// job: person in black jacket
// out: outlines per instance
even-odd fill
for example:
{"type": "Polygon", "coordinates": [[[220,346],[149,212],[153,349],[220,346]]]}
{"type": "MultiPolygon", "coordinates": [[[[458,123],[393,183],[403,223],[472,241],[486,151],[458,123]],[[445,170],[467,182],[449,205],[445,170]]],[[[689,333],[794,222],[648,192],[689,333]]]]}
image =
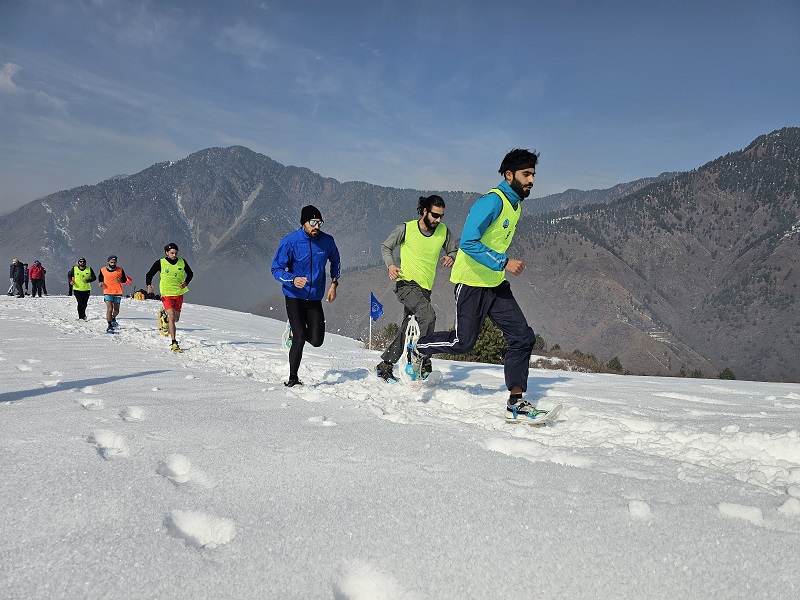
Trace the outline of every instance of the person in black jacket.
{"type": "Polygon", "coordinates": [[[24,280],[24,268],[22,263],[15,257],[11,266],[10,274],[17,297],[24,298],[23,284],[24,280]]]}
{"type": "Polygon", "coordinates": [[[10,265],[10,286],[7,293],[8,296],[14,296],[15,286],[14,274],[15,272],[15,265],[18,259],[13,259],[10,265]]]}

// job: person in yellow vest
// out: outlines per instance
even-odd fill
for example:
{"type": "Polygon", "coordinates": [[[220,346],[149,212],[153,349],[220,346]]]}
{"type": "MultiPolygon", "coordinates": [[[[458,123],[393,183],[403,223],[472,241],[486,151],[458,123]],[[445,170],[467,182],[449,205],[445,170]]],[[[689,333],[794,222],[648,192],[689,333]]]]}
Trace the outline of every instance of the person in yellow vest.
{"type": "Polygon", "coordinates": [[[471,351],[476,342],[484,320],[487,316],[502,332],[508,348],[504,358],[505,384],[510,393],[506,411],[506,419],[511,422],[546,415],[547,411],[539,411],[529,402],[521,397],[527,389],[530,356],[536,340],[535,335],[512,293],[506,272],[518,277],[526,267],[523,261],[509,256],[507,251],[513,239],[516,226],[521,214],[522,202],[532,191],[539,154],[525,149],[514,149],[503,158],[499,171],[504,181],[477,200],[471,208],[466,220],[454,266],[451,272],[451,280],[455,285],[456,318],[454,331],[437,332],[421,336],[415,345],[412,354],[412,369],[419,374],[426,358],[435,353],[463,354],[471,351]]]}
{"type": "MultiPolygon", "coordinates": [[[[447,227],[442,221],[445,211],[445,202],[439,195],[432,195],[427,197],[419,197],[417,211],[421,218],[398,225],[383,243],[381,249],[383,258],[388,270],[389,280],[396,281],[395,294],[404,307],[404,318],[397,335],[381,356],[381,361],[376,368],[377,376],[391,383],[396,381],[392,367],[400,358],[405,348],[405,331],[410,316],[415,315],[422,336],[435,331],[436,314],[431,303],[431,292],[439,259],[445,267],[452,267],[459,247],[447,227]],[[394,250],[400,248],[400,267],[395,264],[394,250]],[[443,249],[445,254],[440,258],[443,249]]],[[[423,379],[433,369],[428,357],[420,369],[423,379]]]]}
{"type": "Polygon", "coordinates": [[[152,281],[156,273],[160,273],[160,279],[159,286],[162,303],[167,313],[169,322],[169,334],[171,338],[171,348],[173,352],[182,352],[176,339],[176,325],[180,318],[183,301],[183,296],[188,290],[188,285],[194,274],[186,261],[178,255],[179,249],[175,243],[169,243],[164,247],[165,257],[155,261],[146,275],[145,279],[148,293],[153,293],[152,281]]]}
{"type": "Polygon", "coordinates": [[[100,273],[98,279],[98,283],[104,294],[104,299],[106,306],[106,318],[108,325],[106,333],[114,333],[114,329],[118,326],[116,319],[120,310],[123,291],[123,285],[129,285],[130,281],[122,268],[117,266],[117,255],[110,255],[107,260],[107,265],[100,269],[100,273]]]}
{"type": "Polygon", "coordinates": [[[76,265],[68,271],[69,293],[75,296],[77,303],[78,318],[83,321],[87,321],[86,311],[91,289],[91,283],[96,280],[96,276],[91,268],[87,266],[86,258],[79,258],[76,265]]]}

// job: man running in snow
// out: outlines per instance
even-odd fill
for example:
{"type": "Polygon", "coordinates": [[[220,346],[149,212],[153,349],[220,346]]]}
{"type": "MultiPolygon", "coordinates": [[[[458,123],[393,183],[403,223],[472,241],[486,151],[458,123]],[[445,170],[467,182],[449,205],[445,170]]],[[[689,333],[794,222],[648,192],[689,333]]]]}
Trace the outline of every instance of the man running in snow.
{"type": "Polygon", "coordinates": [[[86,310],[90,296],[91,286],[91,282],[96,281],[96,276],[91,268],[87,266],[86,258],[79,258],[76,266],[72,267],[68,273],[68,280],[70,287],[70,293],[75,296],[77,303],[78,318],[83,321],[87,321],[86,310]]]}
{"type": "Polygon", "coordinates": [[[306,342],[317,348],[323,344],[325,332],[325,319],[322,304],[323,294],[327,302],[335,302],[341,267],[339,253],[333,237],[321,231],[323,221],[320,211],[312,205],[306,205],[301,212],[301,227],[282,239],[275,254],[271,268],[272,274],[281,284],[286,303],[286,310],[292,334],[292,344],[289,351],[289,380],[284,384],[289,387],[302,384],[298,377],[298,371],[302,358],[303,348],[306,342]],[[325,295],[326,275],[326,264],[330,262],[331,285],[325,295]]]}
{"type": "Polygon", "coordinates": [[[145,280],[148,293],[153,293],[152,281],[156,273],[160,273],[159,289],[163,306],[167,313],[169,322],[169,334],[171,338],[171,351],[178,353],[182,352],[176,339],[176,325],[180,318],[183,301],[183,296],[188,290],[188,285],[193,277],[193,273],[187,262],[183,258],[178,256],[179,249],[175,243],[169,243],[164,247],[165,257],[155,261],[146,275],[145,280]]]}
{"type": "Polygon", "coordinates": [[[536,338],[512,293],[511,288],[506,278],[506,271],[518,277],[525,269],[524,261],[510,257],[506,252],[512,242],[516,226],[521,214],[522,202],[532,191],[539,154],[525,149],[514,149],[503,158],[499,171],[504,180],[474,203],[466,220],[455,264],[451,273],[451,280],[455,285],[456,318],[454,331],[438,332],[420,337],[412,354],[414,371],[419,373],[426,358],[435,353],[461,354],[471,352],[487,315],[502,332],[508,346],[504,359],[505,384],[510,393],[506,413],[506,420],[515,421],[519,417],[534,416],[540,412],[521,396],[527,389],[530,357],[536,338]]]}
{"type": "Polygon", "coordinates": [[[123,291],[123,284],[129,285],[130,281],[122,268],[117,266],[117,255],[110,255],[107,260],[107,265],[100,269],[100,273],[98,279],[98,283],[104,294],[104,299],[106,306],[106,318],[108,325],[106,332],[113,333],[118,324],[116,320],[120,310],[123,291]]]}
{"type": "MultiPolygon", "coordinates": [[[[383,258],[388,270],[389,280],[396,281],[395,294],[404,307],[404,316],[398,334],[381,356],[382,362],[376,366],[377,375],[388,382],[395,381],[393,366],[400,358],[405,348],[405,330],[411,315],[415,316],[422,336],[434,333],[436,315],[430,299],[436,273],[437,261],[441,260],[443,266],[452,267],[458,250],[457,242],[452,239],[451,232],[442,221],[445,210],[445,202],[439,195],[432,195],[428,197],[419,197],[417,211],[421,218],[398,225],[383,243],[381,249],[383,258]],[[393,250],[400,246],[400,268],[395,263],[393,250]],[[443,248],[446,255],[438,259],[443,248]]],[[[433,370],[429,358],[422,365],[422,378],[433,370]]]]}

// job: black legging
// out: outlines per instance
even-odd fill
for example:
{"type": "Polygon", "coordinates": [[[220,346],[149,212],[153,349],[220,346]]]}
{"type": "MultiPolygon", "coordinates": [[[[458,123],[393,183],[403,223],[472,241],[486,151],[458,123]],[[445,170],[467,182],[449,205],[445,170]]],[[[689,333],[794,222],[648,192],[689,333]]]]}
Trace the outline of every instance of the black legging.
{"type": "Polygon", "coordinates": [[[32,289],[31,296],[37,296],[41,297],[43,289],[43,279],[31,279],[32,289]]]}
{"type": "Polygon", "coordinates": [[[73,290],[73,293],[76,299],[77,303],[77,307],[78,315],[80,319],[86,319],[86,310],[88,303],[90,295],[90,290],[81,291],[79,290],[73,290]]]}
{"type": "Polygon", "coordinates": [[[321,300],[303,300],[286,297],[286,309],[288,318],[292,331],[292,344],[289,352],[290,380],[298,380],[298,370],[302,359],[303,349],[306,342],[315,347],[321,346],[324,340],[325,332],[325,318],[321,300]]]}

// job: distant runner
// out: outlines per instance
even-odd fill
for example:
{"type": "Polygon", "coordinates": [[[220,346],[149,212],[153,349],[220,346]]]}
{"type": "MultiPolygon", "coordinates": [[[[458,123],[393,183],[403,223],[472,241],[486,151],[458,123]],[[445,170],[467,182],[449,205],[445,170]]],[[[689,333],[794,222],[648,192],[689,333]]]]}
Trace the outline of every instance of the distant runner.
{"type": "Polygon", "coordinates": [[[168,329],[171,340],[171,351],[178,353],[183,352],[176,339],[176,324],[180,319],[183,302],[183,296],[188,290],[188,285],[193,277],[193,272],[184,259],[178,256],[178,246],[172,242],[164,247],[165,257],[155,261],[146,275],[145,280],[148,293],[153,293],[152,280],[156,273],[160,273],[159,289],[163,306],[167,313],[169,321],[168,329]]]}
{"type": "Polygon", "coordinates": [[[98,279],[98,283],[104,294],[104,299],[106,306],[107,333],[114,333],[114,329],[118,326],[116,319],[120,311],[122,295],[123,295],[123,284],[129,285],[130,281],[122,268],[117,266],[117,255],[110,255],[107,260],[107,265],[100,269],[100,273],[98,279]]]}
{"type": "Polygon", "coordinates": [[[95,281],[97,278],[92,269],[88,267],[85,258],[79,258],[76,266],[72,267],[67,274],[70,287],[70,294],[74,295],[76,299],[78,316],[79,320],[87,321],[86,310],[91,290],[91,282],[95,281]]]}

